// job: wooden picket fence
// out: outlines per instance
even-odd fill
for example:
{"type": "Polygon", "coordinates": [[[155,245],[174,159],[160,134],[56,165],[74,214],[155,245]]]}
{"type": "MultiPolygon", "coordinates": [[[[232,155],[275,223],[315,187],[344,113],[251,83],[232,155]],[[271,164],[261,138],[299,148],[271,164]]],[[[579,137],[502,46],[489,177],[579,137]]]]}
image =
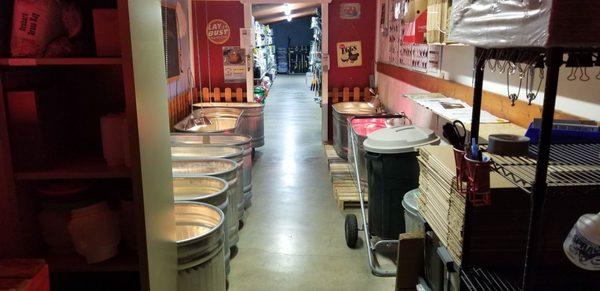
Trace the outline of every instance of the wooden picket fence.
{"type": "Polygon", "coordinates": [[[188,92],[184,92],[176,96],[175,96],[168,101],[169,116],[169,120],[170,128],[173,128],[173,126],[184,118],[191,113],[191,105],[189,97],[188,92]]]}
{"type": "Polygon", "coordinates": [[[248,96],[244,92],[242,88],[236,88],[235,91],[231,88],[228,87],[222,90],[222,89],[218,87],[214,87],[212,91],[209,88],[205,87],[201,89],[202,102],[246,102],[246,96],[248,96]]]}
{"type": "Polygon", "coordinates": [[[366,87],[362,89],[359,87],[353,87],[352,89],[349,87],[344,87],[341,91],[337,88],[332,88],[332,91],[329,92],[329,104],[333,104],[341,102],[351,102],[370,101],[371,98],[370,87],[366,87]]]}
{"type": "MultiPolygon", "coordinates": [[[[241,87],[236,89],[228,88],[222,89],[216,86],[212,91],[208,88],[204,87],[200,90],[194,90],[193,102],[196,103],[201,101],[206,102],[246,102],[246,94],[241,87]]],[[[173,128],[174,124],[180,121],[191,113],[191,106],[188,94],[188,92],[183,92],[183,93],[172,98],[168,101],[169,111],[169,117],[170,127],[173,128]]]]}

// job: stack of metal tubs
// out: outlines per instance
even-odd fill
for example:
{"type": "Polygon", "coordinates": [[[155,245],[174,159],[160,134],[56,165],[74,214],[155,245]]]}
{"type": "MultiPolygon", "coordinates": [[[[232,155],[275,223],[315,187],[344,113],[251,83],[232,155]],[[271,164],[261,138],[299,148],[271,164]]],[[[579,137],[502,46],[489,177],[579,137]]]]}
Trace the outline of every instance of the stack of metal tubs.
{"type": "Polygon", "coordinates": [[[225,246],[224,254],[227,273],[229,273],[229,262],[239,240],[239,231],[243,226],[246,210],[251,206],[252,192],[252,166],[253,138],[247,135],[238,134],[243,111],[233,108],[205,108],[194,111],[195,118],[207,118],[211,121],[209,125],[192,126],[188,117],[175,125],[176,133],[172,133],[171,138],[172,170],[174,185],[175,201],[189,201],[206,203],[221,209],[225,216],[224,228],[225,232],[225,246]]]}

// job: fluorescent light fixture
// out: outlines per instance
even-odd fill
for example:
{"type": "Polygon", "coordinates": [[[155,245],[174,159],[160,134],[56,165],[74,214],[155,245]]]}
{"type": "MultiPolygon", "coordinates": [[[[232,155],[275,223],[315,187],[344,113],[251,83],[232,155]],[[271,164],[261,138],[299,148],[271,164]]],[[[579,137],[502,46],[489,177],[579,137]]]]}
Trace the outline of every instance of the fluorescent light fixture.
{"type": "Polygon", "coordinates": [[[287,21],[290,22],[292,21],[292,17],[291,16],[287,16],[287,21]]]}
{"type": "Polygon", "coordinates": [[[283,10],[285,15],[287,16],[291,15],[291,11],[292,9],[290,4],[289,3],[285,3],[283,6],[283,10]]]}

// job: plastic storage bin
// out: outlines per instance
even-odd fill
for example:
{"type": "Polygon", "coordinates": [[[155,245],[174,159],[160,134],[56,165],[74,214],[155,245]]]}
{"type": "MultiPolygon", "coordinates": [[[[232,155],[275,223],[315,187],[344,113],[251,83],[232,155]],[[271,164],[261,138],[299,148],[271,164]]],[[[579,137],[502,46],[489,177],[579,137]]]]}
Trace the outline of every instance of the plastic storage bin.
{"type": "Polygon", "coordinates": [[[365,141],[364,146],[367,152],[365,156],[367,168],[369,199],[368,207],[369,229],[372,234],[384,239],[397,239],[399,234],[405,232],[402,201],[405,193],[418,187],[419,167],[417,159],[419,147],[431,144],[438,144],[440,140],[431,130],[412,126],[399,126],[379,130],[369,135],[365,141]]]}

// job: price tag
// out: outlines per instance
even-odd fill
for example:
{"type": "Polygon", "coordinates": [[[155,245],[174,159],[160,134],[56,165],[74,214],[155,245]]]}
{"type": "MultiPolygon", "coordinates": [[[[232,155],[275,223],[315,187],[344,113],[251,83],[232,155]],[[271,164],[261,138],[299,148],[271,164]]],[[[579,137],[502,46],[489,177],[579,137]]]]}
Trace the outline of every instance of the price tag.
{"type": "Polygon", "coordinates": [[[330,58],[329,54],[323,54],[322,57],[322,70],[325,71],[329,71],[330,67],[330,58]]]}

